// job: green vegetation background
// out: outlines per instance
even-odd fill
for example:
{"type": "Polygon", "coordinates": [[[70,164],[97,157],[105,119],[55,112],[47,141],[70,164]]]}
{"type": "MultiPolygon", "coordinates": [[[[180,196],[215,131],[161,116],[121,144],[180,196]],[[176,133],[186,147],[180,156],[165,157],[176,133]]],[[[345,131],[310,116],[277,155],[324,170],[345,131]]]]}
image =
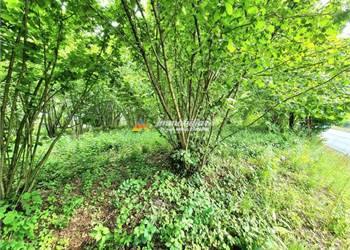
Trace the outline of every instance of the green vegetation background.
{"type": "Polygon", "coordinates": [[[310,140],[305,135],[286,133],[281,135],[268,132],[242,131],[237,136],[221,146],[217,155],[213,156],[212,163],[200,172],[188,178],[180,176],[167,167],[169,144],[155,132],[134,133],[125,130],[105,133],[86,133],[77,139],[67,136],[60,141],[41,176],[36,191],[24,195],[19,209],[6,212],[8,204],[0,203],[0,218],[3,222],[0,249],[63,249],[67,248],[100,249],[124,249],[128,248],[157,249],[204,249],[208,248],[225,249],[241,248],[246,249],[309,249],[330,248],[345,249],[349,247],[349,224],[350,194],[349,190],[350,160],[320,145],[317,138],[310,140]]]}

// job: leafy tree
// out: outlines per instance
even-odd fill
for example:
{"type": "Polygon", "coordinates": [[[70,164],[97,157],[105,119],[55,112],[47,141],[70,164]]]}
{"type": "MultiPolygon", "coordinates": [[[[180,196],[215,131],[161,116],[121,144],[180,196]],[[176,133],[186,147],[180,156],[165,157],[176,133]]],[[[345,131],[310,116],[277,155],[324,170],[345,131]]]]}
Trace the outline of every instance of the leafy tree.
{"type": "Polygon", "coordinates": [[[254,124],[287,102],[325,87],[335,79],[348,71],[350,66],[346,63],[347,55],[340,49],[348,47],[336,38],[341,22],[334,22],[334,15],[341,12],[340,4],[336,1],[321,7],[317,1],[286,1],[282,4],[278,1],[238,1],[232,0],[215,2],[211,1],[185,1],[180,3],[176,1],[159,1],[153,0],[144,4],[138,0],[134,1],[121,0],[121,4],[128,22],[125,26],[125,35],[128,39],[133,38],[132,46],[137,52],[157,96],[163,119],[180,123],[180,129],[174,128],[165,134],[176,151],[177,160],[183,169],[192,171],[206,163],[209,152],[228,137],[235,134],[221,135],[226,123],[243,110],[256,110],[247,126],[254,124]],[[193,131],[186,121],[210,121],[211,126],[208,133],[193,131]]]}
{"type": "Polygon", "coordinates": [[[7,64],[5,76],[2,83],[0,126],[0,199],[6,198],[17,197],[33,188],[38,173],[49,156],[54,146],[70,124],[71,120],[85,102],[91,89],[103,72],[103,58],[108,47],[109,33],[96,30],[104,25],[91,9],[89,4],[95,4],[91,2],[77,1],[10,1],[2,2],[2,25],[3,41],[1,54],[7,64]],[[59,130],[54,132],[52,142],[42,156],[37,153],[42,140],[42,127],[52,116],[52,107],[57,101],[56,97],[60,95],[63,100],[68,94],[68,88],[76,88],[74,100],[67,105],[64,121],[60,126],[59,130]]]}

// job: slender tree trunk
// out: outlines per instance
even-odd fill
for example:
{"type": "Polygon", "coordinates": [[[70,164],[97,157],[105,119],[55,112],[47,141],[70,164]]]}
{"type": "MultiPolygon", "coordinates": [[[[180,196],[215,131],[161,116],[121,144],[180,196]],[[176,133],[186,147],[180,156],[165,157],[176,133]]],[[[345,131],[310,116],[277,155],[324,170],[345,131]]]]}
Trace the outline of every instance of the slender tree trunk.
{"type": "Polygon", "coordinates": [[[294,112],[290,112],[289,115],[289,127],[292,131],[294,129],[295,121],[295,116],[294,112]]]}

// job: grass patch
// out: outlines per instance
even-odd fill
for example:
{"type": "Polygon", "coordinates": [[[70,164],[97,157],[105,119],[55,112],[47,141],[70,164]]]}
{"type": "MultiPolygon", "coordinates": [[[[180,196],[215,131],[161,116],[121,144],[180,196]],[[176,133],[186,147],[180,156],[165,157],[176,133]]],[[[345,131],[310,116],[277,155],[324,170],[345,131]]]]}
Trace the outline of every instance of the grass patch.
{"type": "Polygon", "coordinates": [[[349,189],[350,169],[349,159],[326,148],[317,140],[291,134],[280,135],[255,131],[243,131],[220,147],[207,166],[199,173],[187,178],[179,176],[168,169],[166,158],[169,148],[166,142],[157,133],[151,132],[137,134],[126,131],[116,131],[108,133],[88,133],[77,139],[66,137],[60,141],[40,178],[36,192],[29,194],[20,211],[10,209],[4,202],[1,206],[0,217],[2,223],[0,249],[50,249],[54,248],[115,249],[142,247],[146,249],[238,249],[284,249],[349,248],[349,231],[350,193],[349,189]]]}

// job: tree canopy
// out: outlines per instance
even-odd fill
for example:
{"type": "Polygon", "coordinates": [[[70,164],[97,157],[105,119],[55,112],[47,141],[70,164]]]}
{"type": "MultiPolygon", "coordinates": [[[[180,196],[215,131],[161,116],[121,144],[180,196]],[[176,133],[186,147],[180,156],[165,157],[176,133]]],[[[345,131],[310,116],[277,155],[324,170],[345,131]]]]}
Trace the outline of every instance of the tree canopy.
{"type": "Polygon", "coordinates": [[[192,173],[208,163],[208,156],[216,147],[243,127],[257,125],[279,130],[311,128],[340,121],[349,108],[349,41],[338,36],[350,17],[346,1],[329,1],[326,5],[316,1],[291,0],[279,1],[258,0],[240,1],[231,0],[223,1],[165,1],[161,0],[81,1],[30,1],[2,0],[1,5],[1,49],[0,182],[0,197],[17,196],[32,189],[37,175],[56,143],[64,133],[80,134],[86,129],[113,129],[126,124],[131,126],[140,119],[149,121],[166,138],[173,148],[172,161],[183,172],[192,173]],[[50,140],[50,145],[43,154],[38,155],[38,149],[44,140],[50,140]],[[167,130],[157,125],[157,121],[169,121],[171,125],[167,130]],[[205,130],[196,130],[198,121],[205,125],[205,130]]]}

